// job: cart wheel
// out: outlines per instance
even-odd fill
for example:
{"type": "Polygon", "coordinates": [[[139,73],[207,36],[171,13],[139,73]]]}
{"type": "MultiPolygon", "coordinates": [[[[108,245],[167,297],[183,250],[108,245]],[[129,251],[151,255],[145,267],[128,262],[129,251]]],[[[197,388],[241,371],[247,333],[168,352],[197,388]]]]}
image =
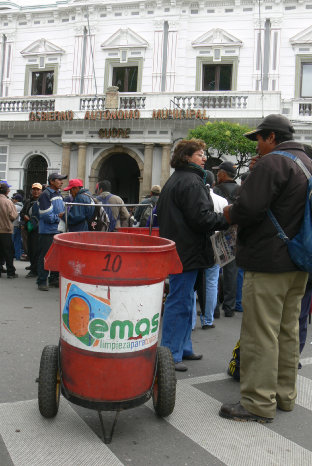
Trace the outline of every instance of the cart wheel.
{"type": "Polygon", "coordinates": [[[161,417],[167,417],[172,413],[175,405],[176,389],[176,379],[174,361],[170,349],[166,347],[157,347],[157,365],[156,376],[153,388],[153,392],[152,396],[153,400],[153,404],[156,414],[161,417]]]}
{"type": "Polygon", "coordinates": [[[58,366],[58,346],[51,345],[44,347],[41,357],[39,374],[38,395],[39,410],[42,416],[49,418],[56,416],[59,407],[60,393],[60,374],[58,366]]]}

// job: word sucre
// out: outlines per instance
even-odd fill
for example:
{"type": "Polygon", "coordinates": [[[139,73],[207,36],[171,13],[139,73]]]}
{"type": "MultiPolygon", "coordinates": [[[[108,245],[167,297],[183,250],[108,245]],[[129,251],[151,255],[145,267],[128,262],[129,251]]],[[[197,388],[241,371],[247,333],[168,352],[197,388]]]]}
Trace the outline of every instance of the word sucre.
{"type": "Polygon", "coordinates": [[[130,128],[101,128],[98,132],[99,138],[129,138],[130,136],[130,128]]]}

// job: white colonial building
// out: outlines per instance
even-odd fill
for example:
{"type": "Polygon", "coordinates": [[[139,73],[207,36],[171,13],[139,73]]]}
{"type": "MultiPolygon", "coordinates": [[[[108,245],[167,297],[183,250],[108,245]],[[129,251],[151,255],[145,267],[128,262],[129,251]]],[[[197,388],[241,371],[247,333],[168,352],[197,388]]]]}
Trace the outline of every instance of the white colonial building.
{"type": "Polygon", "coordinates": [[[51,0],[41,3],[37,0],[1,0],[0,10],[0,178],[7,179],[14,189],[28,189],[34,181],[45,182],[49,173],[56,171],[68,174],[70,178],[81,177],[92,192],[97,181],[106,178],[112,180],[113,190],[128,202],[136,202],[149,191],[152,184],[164,184],[170,173],[170,154],[175,142],[186,136],[189,129],[208,121],[225,120],[256,126],[263,116],[272,113],[283,113],[292,121],[296,129],[296,139],[310,145],[312,136],[312,0],[114,0],[51,0]]]}

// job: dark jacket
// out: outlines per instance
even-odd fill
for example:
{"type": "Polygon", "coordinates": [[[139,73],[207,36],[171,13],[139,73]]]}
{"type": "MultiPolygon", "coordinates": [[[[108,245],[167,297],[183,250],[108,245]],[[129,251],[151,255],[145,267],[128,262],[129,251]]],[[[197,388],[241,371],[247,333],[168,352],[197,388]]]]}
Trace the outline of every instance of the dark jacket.
{"type": "Polygon", "coordinates": [[[182,169],[176,169],[162,189],[157,205],[157,212],[160,231],[160,236],[173,240],[176,244],[178,254],[183,265],[183,272],[195,269],[211,267],[215,263],[210,239],[210,235],[216,230],[226,229],[228,225],[222,214],[215,213],[212,200],[203,180],[204,172],[199,168],[188,166],[182,169]]]}
{"type": "Polygon", "coordinates": [[[25,215],[26,215],[31,218],[29,220],[32,224],[33,228],[31,232],[31,233],[36,232],[38,232],[39,220],[40,217],[39,212],[39,205],[37,201],[38,200],[31,197],[26,200],[20,213],[20,217],[22,225],[26,225],[28,222],[25,221],[25,215]]]}
{"type": "MultiPolygon", "coordinates": [[[[89,206],[71,205],[68,215],[68,226],[70,232],[84,231],[88,231],[88,221],[92,216],[94,212],[94,206],[89,206]]],[[[92,197],[90,193],[87,189],[82,188],[78,192],[75,198],[72,202],[77,203],[92,204],[92,197]]]]}
{"type": "Polygon", "coordinates": [[[235,181],[229,180],[216,185],[213,189],[214,193],[225,198],[228,202],[229,203],[233,203],[236,198],[238,193],[239,187],[239,186],[235,181]]]}
{"type": "MultiPolygon", "coordinates": [[[[278,154],[270,153],[258,160],[240,189],[238,196],[230,211],[231,222],[238,225],[237,253],[236,258],[238,266],[248,271],[271,273],[279,273],[298,270],[294,263],[290,259],[285,242],[277,237],[277,232],[267,214],[269,207],[290,239],[298,233],[303,218],[307,189],[307,178],[297,164],[290,159],[278,154]]],[[[275,150],[283,150],[291,153],[299,157],[312,174],[312,162],[305,154],[302,145],[293,141],[287,141],[276,146],[275,150]]]]}

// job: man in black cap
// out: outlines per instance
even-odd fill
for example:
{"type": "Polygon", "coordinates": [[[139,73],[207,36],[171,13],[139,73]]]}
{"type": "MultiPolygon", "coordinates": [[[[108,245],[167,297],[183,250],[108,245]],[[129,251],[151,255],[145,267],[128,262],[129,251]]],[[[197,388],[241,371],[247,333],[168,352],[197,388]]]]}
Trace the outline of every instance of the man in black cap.
{"type": "MultiPolygon", "coordinates": [[[[236,167],[231,161],[224,161],[218,166],[212,168],[217,170],[217,183],[213,190],[215,194],[224,197],[230,205],[236,198],[239,186],[234,179],[236,175],[236,167]]],[[[223,308],[225,317],[233,317],[235,313],[236,299],[237,276],[238,270],[234,259],[222,268],[223,280],[223,308]]],[[[215,317],[217,318],[220,316],[219,301],[215,313],[215,317]]]]}
{"type": "MultiPolygon", "coordinates": [[[[38,289],[42,291],[49,291],[47,280],[49,275],[49,271],[44,269],[44,258],[52,243],[54,235],[60,232],[60,223],[65,213],[65,205],[62,197],[60,193],[60,189],[63,183],[63,180],[68,176],[57,173],[51,173],[48,178],[48,185],[39,198],[39,214],[40,218],[39,223],[39,249],[40,249],[38,261],[38,275],[37,279],[38,289]]],[[[49,280],[49,285],[58,287],[58,272],[52,271],[51,270],[49,280]]]]}
{"type": "Polygon", "coordinates": [[[218,166],[212,168],[217,170],[217,183],[213,190],[217,194],[227,199],[228,202],[232,202],[235,200],[239,186],[234,179],[237,173],[236,169],[236,165],[228,161],[224,161],[218,166]]]}
{"type": "Polygon", "coordinates": [[[243,315],[240,341],[241,345],[240,387],[241,393],[240,403],[221,405],[220,416],[241,421],[271,422],[275,416],[277,408],[290,412],[294,407],[297,392],[296,384],[299,356],[299,341],[298,322],[301,300],[305,290],[308,274],[298,269],[289,256],[286,243],[277,235],[277,231],[267,213],[269,208],[289,238],[293,238],[299,231],[303,219],[307,189],[307,179],[301,168],[292,160],[275,151],[289,152],[299,158],[312,174],[312,162],[305,153],[302,145],[293,141],[294,129],[288,119],[281,115],[268,115],[255,130],[245,134],[246,137],[257,142],[258,158],[240,190],[239,195],[232,205],[225,207],[224,214],[229,222],[238,225],[238,234],[236,259],[238,266],[244,269],[243,298],[243,315]]]}

